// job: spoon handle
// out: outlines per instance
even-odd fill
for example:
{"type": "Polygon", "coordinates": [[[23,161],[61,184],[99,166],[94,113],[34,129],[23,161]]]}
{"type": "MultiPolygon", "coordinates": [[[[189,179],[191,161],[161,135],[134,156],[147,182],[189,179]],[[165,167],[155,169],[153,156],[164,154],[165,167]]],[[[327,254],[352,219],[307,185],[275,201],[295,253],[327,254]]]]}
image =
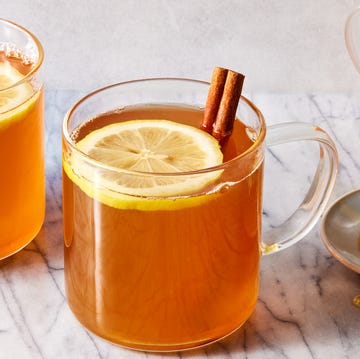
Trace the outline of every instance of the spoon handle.
{"type": "Polygon", "coordinates": [[[357,295],[355,298],[354,296],[353,303],[356,307],[360,308],[360,295],[357,295]]]}

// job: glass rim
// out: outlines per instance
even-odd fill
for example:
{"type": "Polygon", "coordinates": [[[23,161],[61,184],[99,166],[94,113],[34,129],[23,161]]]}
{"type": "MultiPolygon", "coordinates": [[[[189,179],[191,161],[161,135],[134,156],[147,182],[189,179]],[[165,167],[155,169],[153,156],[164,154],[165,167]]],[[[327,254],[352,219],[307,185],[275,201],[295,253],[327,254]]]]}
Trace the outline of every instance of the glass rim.
{"type": "Polygon", "coordinates": [[[103,170],[126,174],[148,176],[160,176],[167,177],[191,175],[212,172],[222,170],[229,166],[233,163],[248,156],[257,150],[265,140],[266,130],[266,126],[264,117],[260,110],[248,99],[244,96],[241,95],[240,100],[248,106],[255,112],[260,123],[260,131],[254,143],[245,151],[231,159],[218,165],[198,170],[179,172],[152,172],[136,171],[118,168],[103,163],[94,159],[84,152],[79,149],[74,141],[71,137],[68,130],[68,125],[74,112],[80,105],[84,103],[90,98],[102,92],[119,86],[136,83],[159,81],[174,81],[191,82],[206,85],[210,85],[210,83],[206,81],[192,79],[188,78],[168,77],[156,77],[152,78],[145,78],[121,82],[112,84],[102,87],[90,92],[75,102],[65,114],[62,126],[62,136],[66,143],[71,149],[71,151],[76,153],[88,163],[103,170]]]}
{"type": "Polygon", "coordinates": [[[42,45],[38,38],[30,31],[24,27],[14,22],[0,17],[0,24],[4,23],[5,24],[12,26],[20,30],[30,37],[34,42],[38,50],[39,54],[39,56],[33,68],[20,80],[16,82],[10,86],[6,88],[0,89],[0,93],[3,91],[7,91],[12,88],[16,87],[23,83],[27,82],[29,78],[33,76],[40,68],[43,62],[44,58],[44,50],[42,45]]]}

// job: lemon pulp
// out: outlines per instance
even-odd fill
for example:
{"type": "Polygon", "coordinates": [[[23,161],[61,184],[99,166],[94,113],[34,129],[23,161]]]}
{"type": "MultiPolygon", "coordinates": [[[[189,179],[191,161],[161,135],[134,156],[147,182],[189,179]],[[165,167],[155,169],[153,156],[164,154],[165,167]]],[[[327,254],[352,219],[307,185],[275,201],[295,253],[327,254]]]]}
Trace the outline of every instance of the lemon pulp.
{"type": "Polygon", "coordinates": [[[135,120],[112,124],[103,127],[90,133],[78,142],[76,146],[86,157],[75,151],[68,158],[64,158],[64,169],[68,176],[73,181],[90,196],[110,206],[118,208],[151,209],[168,209],[193,205],[201,202],[210,196],[203,193],[199,195],[193,195],[218,178],[223,170],[205,171],[200,171],[222,163],[223,157],[219,144],[214,138],[202,130],[187,125],[165,120],[153,119],[151,120],[135,120]]]}
{"type": "Polygon", "coordinates": [[[21,83],[16,86],[12,86],[22,80],[25,76],[7,62],[0,62],[0,129],[4,128],[13,121],[22,118],[33,106],[37,98],[37,96],[32,86],[28,82],[21,83]]]}

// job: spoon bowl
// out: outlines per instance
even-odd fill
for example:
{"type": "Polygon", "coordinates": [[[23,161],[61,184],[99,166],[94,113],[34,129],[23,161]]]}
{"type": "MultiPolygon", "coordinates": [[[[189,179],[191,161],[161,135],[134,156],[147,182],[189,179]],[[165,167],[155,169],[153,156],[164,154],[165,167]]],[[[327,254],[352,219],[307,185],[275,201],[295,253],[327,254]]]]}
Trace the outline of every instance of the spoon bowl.
{"type": "Polygon", "coordinates": [[[333,256],[347,267],[360,274],[360,189],[351,192],[346,194],[337,200],[326,212],[323,218],[321,228],[321,238],[326,247],[333,256]]]}

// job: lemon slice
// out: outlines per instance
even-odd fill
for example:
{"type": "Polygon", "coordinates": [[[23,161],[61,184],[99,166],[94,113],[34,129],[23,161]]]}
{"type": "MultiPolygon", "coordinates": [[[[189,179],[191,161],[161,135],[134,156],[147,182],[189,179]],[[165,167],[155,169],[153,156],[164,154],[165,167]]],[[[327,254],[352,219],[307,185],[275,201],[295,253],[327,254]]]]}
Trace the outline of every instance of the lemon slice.
{"type": "Polygon", "coordinates": [[[8,63],[0,62],[0,127],[6,124],[4,123],[15,118],[19,118],[26,109],[28,109],[31,104],[28,100],[34,95],[34,91],[32,87],[29,83],[23,83],[11,88],[11,86],[20,81],[25,77],[18,71],[8,63]]]}
{"type": "MultiPolygon", "coordinates": [[[[74,151],[70,160],[71,171],[65,164],[65,170],[71,179],[75,181],[89,195],[96,198],[105,203],[118,208],[131,207],[140,200],[144,201],[155,200],[150,208],[163,207],[159,201],[166,199],[173,201],[180,198],[186,198],[195,193],[201,191],[205,186],[218,178],[222,171],[218,170],[212,171],[194,172],[222,164],[223,156],[218,141],[208,134],[200,129],[166,120],[155,120],[135,120],[108,125],[92,132],[77,143],[78,150],[88,155],[91,159],[114,169],[113,171],[95,166],[74,151]]],[[[136,208],[143,208],[144,204],[137,203],[136,208]]]]}

